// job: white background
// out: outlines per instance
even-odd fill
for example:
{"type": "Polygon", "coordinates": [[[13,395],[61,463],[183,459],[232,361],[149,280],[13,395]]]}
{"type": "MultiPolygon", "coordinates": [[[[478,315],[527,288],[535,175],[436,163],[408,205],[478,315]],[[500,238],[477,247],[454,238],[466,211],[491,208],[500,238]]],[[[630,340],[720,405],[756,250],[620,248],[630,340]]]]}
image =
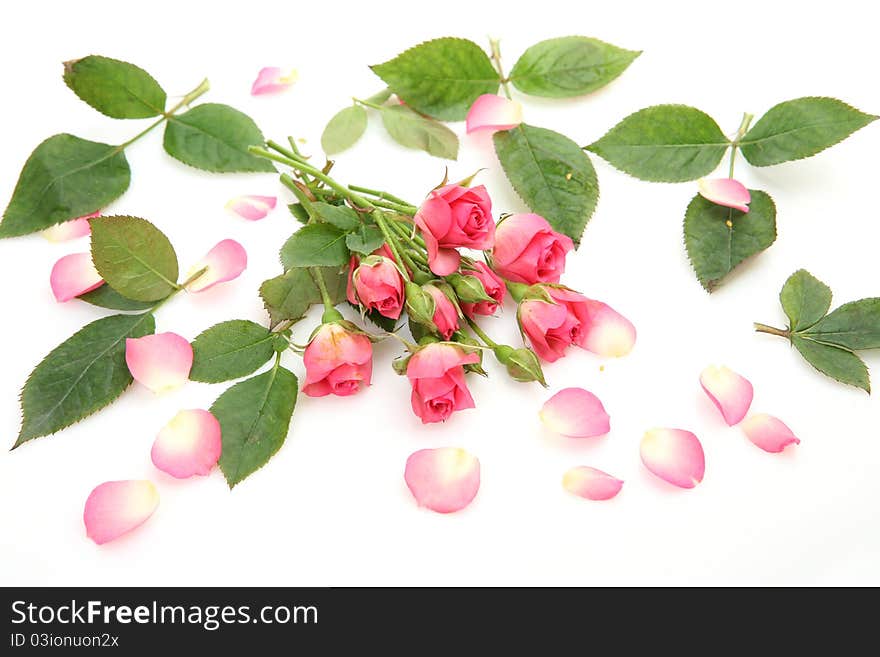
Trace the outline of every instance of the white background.
{"type": "MultiPolygon", "coordinates": [[[[681,218],[696,186],[651,184],[630,179],[595,157],[602,195],[579,252],[570,257],[564,282],[609,303],[632,319],[640,334],[632,355],[609,363],[581,351],[545,368],[552,390],[509,382],[493,362],[490,380],[470,380],[478,409],[457,414],[447,424],[423,427],[409,410],[409,387],[387,364],[400,349],[391,340],[377,347],[374,386],[355,398],[300,399],[287,442],[270,464],[229,493],[220,473],[179,482],[152,468],[148,453],[157,430],[180,408],[207,407],[226,386],[193,383],[160,398],[135,385],[113,406],[61,433],[0,454],[0,584],[128,585],[880,584],[880,406],[875,399],[816,374],[782,339],[752,333],[752,320],[783,324],[777,293],[786,276],[803,266],[833,287],[836,303],[880,294],[876,156],[880,134],[875,124],[814,159],[758,170],[738,162],[737,177],[775,197],[780,238],[770,250],[739,269],[718,292],[709,297],[694,280],[682,247],[681,218]],[[416,448],[463,445],[482,462],[482,487],[474,503],[462,513],[442,516],[417,508],[402,479],[405,458],[416,448]],[[698,386],[697,375],[709,363],[724,363],[751,378],[756,391],[753,409],[779,415],[804,441],[783,455],[765,454],[723,423],[698,386]],[[101,548],[86,538],[81,518],[84,499],[98,482],[147,477],[158,485],[162,504],[141,529],[101,548]],[[637,454],[641,434],[653,426],[685,426],[700,435],[707,457],[705,481],[691,492],[675,489],[644,471],[637,454]],[[612,417],[612,433],[602,439],[576,441],[543,434],[536,412],[549,393],[568,385],[581,385],[599,394],[612,417]],[[620,495],[608,503],[592,503],[566,494],[559,483],[564,470],[579,463],[600,467],[627,481],[620,495]]],[[[425,39],[454,34],[486,44],[488,35],[500,38],[508,70],[526,46],[549,36],[585,34],[645,52],[617,82],[587,98],[563,101],[524,98],[526,119],[590,144],[629,112],[664,101],[696,105],[733,133],[744,110],[760,115],[778,101],[808,95],[833,95],[874,114],[880,112],[874,21],[860,19],[862,3],[837,2],[821,11],[747,0],[711,8],[706,2],[480,3],[277,3],[251,1],[234,3],[52,3],[4,3],[0,13],[3,93],[0,198],[5,206],[26,157],[41,140],[59,131],[117,144],[139,131],[147,122],[110,120],[81,103],[61,82],[61,62],[94,52],[131,61],[149,70],[172,95],[183,94],[208,75],[213,88],[203,101],[227,102],[251,115],[271,138],[295,135],[320,160],[318,138],[326,120],[354,95],[368,96],[382,87],[368,68],[425,39]],[[253,98],[248,91],[258,69],[268,65],[298,68],[302,81],[283,95],[253,98]]],[[[256,293],[261,280],[279,273],[276,250],[296,225],[282,206],[262,222],[248,223],[224,211],[225,201],[243,193],[287,196],[273,175],[212,175],[191,170],[163,154],[159,130],[127,150],[133,173],[130,191],[105,211],[139,215],[154,221],[175,243],[184,269],[221,238],[236,238],[249,250],[249,268],[238,281],[167,304],[158,315],[158,328],[191,337],[218,321],[235,317],[266,321],[256,293]]],[[[30,369],[56,344],[104,311],[76,302],[55,304],[47,282],[52,263],[65,253],[88,250],[88,240],[56,245],[34,236],[0,242],[2,289],[0,424],[4,444],[12,446],[18,429],[18,392],[30,369]]],[[[338,158],[335,173],[344,181],[385,188],[416,201],[442,178],[445,162],[392,144],[374,115],[365,139],[338,158]]],[[[523,210],[501,173],[487,136],[468,137],[457,123],[463,146],[450,178],[461,178],[480,167],[498,212],[523,210]]],[[[514,310],[508,305],[501,318],[484,323],[491,335],[515,341],[514,310]]],[[[312,314],[294,334],[302,341],[318,319],[312,314]]],[[[291,353],[284,363],[301,375],[302,363],[291,353]]],[[[880,357],[866,358],[880,380],[880,357]]]]}

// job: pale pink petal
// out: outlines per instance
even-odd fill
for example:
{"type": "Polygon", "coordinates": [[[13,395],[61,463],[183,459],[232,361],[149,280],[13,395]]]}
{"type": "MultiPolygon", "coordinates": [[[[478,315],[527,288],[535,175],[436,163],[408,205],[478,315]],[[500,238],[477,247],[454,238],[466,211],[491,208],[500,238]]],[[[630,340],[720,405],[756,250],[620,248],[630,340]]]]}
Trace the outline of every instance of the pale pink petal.
{"type": "Polygon", "coordinates": [[[703,389],[721,413],[726,423],[730,426],[736,425],[745,417],[753,398],[753,386],[748,380],[725,366],[712,366],[707,367],[700,375],[700,383],[703,389]]]}
{"type": "Polygon", "coordinates": [[[493,131],[508,130],[521,124],[523,119],[522,105],[516,101],[493,94],[484,94],[475,100],[468,112],[466,120],[466,128],[467,134],[482,129],[489,129],[493,131]]]}
{"type": "Polygon", "coordinates": [[[85,504],[83,518],[88,537],[98,544],[104,544],[136,528],[146,521],[155,511],[159,503],[158,491],[152,482],[144,480],[127,480],[106,482],[96,487],[90,494],[85,504]]]}
{"type": "Polygon", "coordinates": [[[436,256],[430,261],[429,266],[432,272],[438,276],[446,276],[451,274],[456,271],[460,263],[461,256],[457,250],[446,248],[438,248],[436,256]]]}
{"type": "Polygon", "coordinates": [[[103,284],[103,280],[95,268],[89,253],[78,253],[65,256],[59,259],[53,267],[50,276],[50,285],[57,302],[66,302],[80,295],[95,289],[103,284]]]}
{"type": "Polygon", "coordinates": [[[66,241],[89,235],[91,231],[89,219],[100,215],[99,211],[94,213],[51,226],[41,232],[42,236],[51,242],[59,242],[66,241]]]}
{"type": "Polygon", "coordinates": [[[424,449],[414,452],[407,460],[405,471],[405,480],[418,504],[439,513],[448,513],[457,511],[469,505],[476,495],[480,484],[480,465],[478,459],[463,449],[450,447],[433,449],[424,449]]]}
{"type": "Polygon", "coordinates": [[[702,447],[697,437],[691,432],[679,429],[658,428],[646,432],[641,441],[640,454],[642,462],[652,473],[670,483],[683,488],[692,488],[702,481],[705,468],[705,459],[702,447]]]}
{"type": "Polygon", "coordinates": [[[201,292],[217,284],[237,278],[245,269],[247,265],[247,255],[243,246],[234,240],[228,239],[220,242],[215,246],[198,262],[190,270],[188,277],[194,275],[202,269],[206,268],[205,272],[188,284],[185,288],[190,292],[201,292]]]}
{"type": "Polygon", "coordinates": [[[243,218],[252,221],[260,220],[266,216],[270,211],[276,207],[277,202],[277,198],[272,196],[250,195],[244,195],[232,199],[226,203],[226,208],[237,214],[243,218]]]}
{"type": "Polygon", "coordinates": [[[134,379],[154,392],[158,393],[180,387],[187,381],[193,360],[193,352],[190,344],[185,338],[175,333],[167,332],[136,338],[126,338],[126,363],[134,379]]]}
{"type": "Polygon", "coordinates": [[[551,431],[567,436],[577,438],[584,438],[605,435],[610,431],[610,418],[598,397],[585,389],[572,387],[563,389],[551,397],[543,406],[539,413],[541,420],[551,431]]]}
{"type": "Polygon", "coordinates": [[[161,429],[154,442],[151,452],[151,459],[157,468],[176,478],[186,478],[196,475],[208,475],[217,462],[221,453],[221,427],[219,422],[211,412],[199,409],[179,411],[172,420],[161,429]]]}
{"type": "Polygon", "coordinates": [[[587,466],[580,466],[569,469],[563,476],[563,486],[567,491],[584,498],[597,501],[610,499],[616,496],[621,489],[624,482],[598,469],[587,466]]]}
{"type": "Polygon", "coordinates": [[[296,70],[292,70],[286,74],[278,67],[264,67],[259,73],[252,86],[251,95],[259,95],[278,92],[286,89],[292,85],[298,78],[298,74],[296,70]]]}
{"type": "Polygon", "coordinates": [[[800,440],[795,436],[789,427],[776,417],[766,414],[755,414],[743,421],[741,427],[750,441],[767,452],[776,453],[780,452],[790,444],[799,444],[800,440]]]}
{"type": "Polygon", "coordinates": [[[578,341],[580,346],[598,355],[608,357],[621,357],[627,355],[632,349],[636,340],[636,330],[633,324],[625,317],[603,302],[590,300],[588,305],[589,325],[581,327],[582,334],[578,341]]]}
{"type": "Polygon", "coordinates": [[[731,178],[720,178],[716,179],[699,179],[698,184],[699,194],[708,200],[721,206],[733,208],[745,213],[749,212],[750,192],[741,182],[731,178]]]}

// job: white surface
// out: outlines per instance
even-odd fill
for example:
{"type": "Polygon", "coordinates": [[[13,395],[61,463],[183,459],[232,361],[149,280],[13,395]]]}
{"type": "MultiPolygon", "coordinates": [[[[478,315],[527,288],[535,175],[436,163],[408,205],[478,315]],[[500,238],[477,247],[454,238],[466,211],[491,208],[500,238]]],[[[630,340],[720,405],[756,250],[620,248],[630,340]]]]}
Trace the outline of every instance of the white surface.
{"type": "MultiPolygon", "coordinates": [[[[157,429],[180,407],[207,407],[225,386],[193,384],[159,399],[136,385],[110,408],[55,436],[35,440],[13,453],[0,453],[0,583],[125,585],[600,584],[880,584],[880,429],[878,400],[817,375],[781,339],[753,334],[750,322],[783,323],[777,292],[787,275],[803,266],[831,285],[837,302],[880,294],[876,156],[880,135],[876,124],[811,160],[756,171],[739,161],[736,176],[775,197],[780,239],[710,297],[695,282],[682,246],[681,221],[695,184],[666,185],[635,182],[594,157],[603,195],[578,253],[570,257],[565,282],[611,304],[634,321],[640,336],[632,356],[606,364],[582,351],[545,368],[552,390],[512,383],[490,362],[491,380],[470,379],[478,410],[458,414],[445,425],[422,427],[409,410],[408,385],[387,364],[399,350],[391,340],[377,348],[374,387],[352,399],[301,397],[287,443],[269,465],[229,493],[220,474],[177,482],[152,468],[148,452],[157,429]],[[463,445],[481,458],[483,481],[477,500],[463,513],[444,517],[417,509],[402,480],[405,458],[416,448],[463,445]],[[765,454],[723,423],[698,387],[697,374],[708,363],[724,363],[749,376],[757,389],[753,409],[782,417],[804,441],[784,455],[765,454]],[[160,488],[161,506],[139,531],[99,549],[84,536],[81,506],[92,487],[107,479],[151,478],[160,488]],[[657,425],[689,427],[701,437],[707,457],[706,480],[693,491],[676,490],[646,473],[637,456],[642,431],[657,425]],[[610,436],[575,442],[542,434],[536,411],[551,391],[578,384],[597,392],[613,418],[610,436]],[[561,474],[578,463],[601,467],[627,481],[619,497],[605,504],[579,500],[561,490],[561,474]]],[[[366,65],[383,61],[421,40],[437,36],[500,37],[508,69],[527,46],[543,38],[579,32],[645,52],[618,81],[591,97],[568,101],[524,99],[526,118],[589,144],[631,111],[660,102],[690,103],[715,116],[725,131],[735,131],[744,110],[759,115],[781,100],[808,95],[835,95],[866,111],[880,112],[880,90],[876,83],[876,25],[859,19],[861,3],[838,2],[826,12],[802,11],[765,2],[738,1],[720,12],[704,3],[536,3],[514,12],[512,3],[447,2],[429,12],[410,2],[383,8],[377,3],[262,3],[149,3],[134,13],[115,3],[5,3],[0,11],[5,33],[0,45],[4,90],[0,198],[5,205],[26,155],[45,137],[62,131],[105,142],[122,141],[147,123],[104,118],[76,99],[61,81],[61,62],[93,52],[129,60],[149,70],[172,95],[185,93],[208,75],[213,89],[203,100],[229,103],[252,115],[269,137],[302,136],[317,157],[323,123],[353,95],[367,96],[381,87],[366,65]],[[302,81],[280,96],[251,98],[250,83],[265,64],[299,68],[302,81]]],[[[220,239],[234,237],[247,247],[251,264],[240,280],[162,307],[157,326],[190,337],[226,318],[265,319],[255,291],[262,280],[278,273],[276,249],[296,225],[282,207],[259,223],[247,223],[223,211],[228,198],[245,193],[286,195],[273,175],[209,175],[186,168],[163,154],[159,131],[129,149],[132,188],[107,210],[154,220],[176,244],[184,268],[220,239]]],[[[52,347],[102,312],[84,304],[55,304],[48,286],[49,269],[58,256],[87,248],[87,241],[54,245],[36,236],[0,242],[3,306],[0,414],[4,444],[12,445],[18,428],[17,393],[28,372],[52,347]]],[[[342,180],[384,188],[416,201],[442,177],[445,162],[394,146],[373,116],[366,139],[338,158],[335,174],[342,180]]],[[[523,210],[502,176],[487,137],[464,137],[452,179],[479,169],[499,211],[523,210]]],[[[485,326],[491,334],[514,341],[513,307],[485,326]]],[[[291,354],[284,362],[299,375],[303,364],[291,354]]],[[[296,326],[302,340],[317,319],[296,326]]],[[[880,357],[867,358],[880,381],[880,357]]]]}

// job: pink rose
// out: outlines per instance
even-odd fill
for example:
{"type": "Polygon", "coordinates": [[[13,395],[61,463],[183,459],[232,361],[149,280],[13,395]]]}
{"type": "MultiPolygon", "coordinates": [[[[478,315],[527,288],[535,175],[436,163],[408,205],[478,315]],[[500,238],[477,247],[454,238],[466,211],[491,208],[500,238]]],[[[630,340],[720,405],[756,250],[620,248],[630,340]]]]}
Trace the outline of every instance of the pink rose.
{"type": "Polygon", "coordinates": [[[626,355],[631,350],[636,338],[635,328],[628,320],[604,303],[589,299],[569,288],[545,286],[545,290],[555,303],[550,303],[537,299],[526,299],[519,305],[518,318],[522,329],[538,356],[549,363],[555,361],[563,356],[567,347],[573,344],[603,356],[616,357],[626,355]]]}
{"type": "Polygon", "coordinates": [[[491,213],[491,201],[483,185],[471,188],[453,184],[445,186],[431,192],[414,217],[414,221],[419,228],[426,243],[430,268],[437,276],[444,276],[456,271],[460,261],[460,254],[454,249],[464,247],[483,250],[491,248],[494,242],[495,226],[491,213]]]}
{"type": "Polygon", "coordinates": [[[492,298],[494,302],[483,301],[475,303],[460,303],[462,311],[470,317],[477,315],[493,315],[502,303],[505,295],[505,285],[503,280],[483,262],[478,261],[474,263],[478,271],[469,270],[461,271],[461,275],[472,276],[480,280],[488,296],[492,298]]]}
{"type": "Polygon", "coordinates": [[[444,340],[449,340],[454,332],[459,329],[459,317],[458,310],[455,305],[443,291],[434,285],[427,284],[422,287],[434,300],[435,309],[432,320],[444,340]]]}
{"type": "Polygon", "coordinates": [[[463,365],[478,362],[478,355],[474,353],[467,354],[459,347],[451,344],[433,343],[419,349],[410,359],[407,368],[407,374],[412,386],[411,402],[414,413],[425,423],[445,421],[453,411],[474,408],[474,403],[466,385],[463,365]]]}
{"type": "Polygon", "coordinates": [[[318,397],[330,394],[345,396],[354,394],[360,390],[362,386],[370,384],[372,369],[372,345],[367,335],[349,330],[340,323],[332,322],[321,326],[306,348],[303,356],[306,369],[306,379],[303,391],[307,396],[318,397]]]}
{"type": "MultiPolygon", "coordinates": [[[[369,256],[352,270],[348,290],[348,299],[353,303],[361,305],[369,311],[376,310],[383,316],[393,319],[399,318],[403,307],[404,291],[404,282],[400,272],[392,260],[382,256],[369,256]]],[[[353,256],[350,267],[355,267],[355,260],[353,256]]]]}
{"type": "Polygon", "coordinates": [[[503,277],[510,280],[531,285],[540,282],[557,283],[564,270],[566,254],[574,248],[573,242],[568,236],[555,232],[544,218],[536,214],[527,213],[511,215],[498,224],[492,258],[494,268],[503,277]]]}

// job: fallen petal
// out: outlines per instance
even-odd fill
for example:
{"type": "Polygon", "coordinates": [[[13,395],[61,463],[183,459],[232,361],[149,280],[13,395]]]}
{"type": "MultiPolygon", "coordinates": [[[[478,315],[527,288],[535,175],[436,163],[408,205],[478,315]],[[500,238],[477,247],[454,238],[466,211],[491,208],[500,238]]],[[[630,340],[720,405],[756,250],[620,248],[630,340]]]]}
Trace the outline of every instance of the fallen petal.
{"type": "Polygon", "coordinates": [[[597,501],[610,499],[616,496],[621,489],[624,482],[598,469],[587,466],[578,466],[568,470],[563,477],[563,486],[567,491],[584,498],[597,501]]]}
{"type": "Polygon", "coordinates": [[[154,442],[151,452],[151,459],[157,468],[176,478],[186,478],[196,475],[208,475],[217,462],[221,453],[221,427],[214,415],[207,411],[199,409],[179,411],[172,420],[161,429],[154,442]]]}
{"type": "Polygon", "coordinates": [[[292,70],[285,75],[280,67],[264,67],[259,73],[252,86],[251,95],[260,95],[270,93],[275,93],[287,89],[298,80],[298,74],[296,70],[292,70]]]}
{"type": "Polygon", "coordinates": [[[234,240],[228,239],[220,242],[215,246],[198,262],[189,270],[188,279],[204,268],[206,271],[188,284],[185,288],[190,292],[201,292],[217,284],[237,278],[245,269],[247,265],[247,255],[243,246],[234,240]]]}
{"type": "Polygon", "coordinates": [[[64,302],[97,288],[103,284],[103,280],[95,268],[89,253],[77,253],[65,256],[59,259],[53,267],[50,276],[50,285],[57,302],[64,302]]]}
{"type": "Polygon", "coordinates": [[[193,352],[190,344],[185,338],[175,333],[167,332],[142,337],[126,339],[126,363],[134,379],[156,393],[167,391],[181,386],[187,381],[193,360],[193,352]]]}
{"type": "Polygon", "coordinates": [[[776,417],[764,413],[752,415],[741,423],[741,427],[749,440],[762,449],[768,452],[775,453],[782,452],[789,444],[799,444],[800,440],[795,436],[789,427],[776,417]]]}
{"type": "Polygon", "coordinates": [[[248,195],[244,195],[232,199],[226,203],[226,208],[237,214],[243,218],[252,221],[260,220],[276,207],[277,202],[277,198],[272,196],[248,195]]]}
{"type": "Polygon", "coordinates": [[[475,100],[468,112],[466,120],[466,128],[467,134],[482,129],[489,129],[493,131],[508,130],[521,124],[523,119],[522,105],[516,101],[493,94],[483,94],[475,100]]]}
{"type": "Polygon", "coordinates": [[[733,208],[745,213],[749,212],[750,192],[741,182],[731,178],[719,178],[715,179],[699,179],[698,184],[699,194],[708,200],[721,206],[733,208]]]}
{"type": "Polygon", "coordinates": [[[414,452],[407,460],[405,471],[405,480],[418,504],[439,513],[448,513],[457,511],[469,505],[476,495],[480,484],[480,466],[477,458],[460,448],[445,447],[434,449],[424,449],[414,452]]]}
{"type": "Polygon", "coordinates": [[[152,482],[144,480],[108,481],[99,485],[91,492],[85,504],[83,518],[88,537],[98,544],[104,544],[140,526],[153,514],[159,503],[158,491],[152,482]]]}
{"type": "Polygon", "coordinates": [[[588,304],[589,324],[581,327],[582,335],[578,342],[582,347],[598,355],[606,357],[621,357],[630,353],[636,341],[636,330],[633,324],[625,317],[608,305],[602,302],[590,300],[588,304]]]}
{"type": "Polygon", "coordinates": [[[702,481],[705,468],[705,458],[701,444],[696,436],[691,432],[679,429],[658,428],[646,432],[642,439],[640,449],[641,460],[649,471],[668,482],[683,488],[692,488],[702,481]]]}
{"type": "Polygon", "coordinates": [[[585,389],[572,387],[561,390],[546,401],[538,414],[546,427],[556,433],[575,438],[585,438],[606,435],[610,430],[610,418],[598,397],[585,389]]]}
{"type": "Polygon", "coordinates": [[[706,367],[700,375],[700,383],[703,389],[721,413],[726,423],[730,426],[736,425],[745,417],[753,398],[753,386],[748,380],[725,366],[713,366],[706,367]]]}
{"type": "Polygon", "coordinates": [[[41,232],[42,236],[50,242],[61,242],[70,240],[89,235],[91,231],[89,220],[91,218],[99,216],[99,211],[94,213],[51,226],[41,232]]]}

